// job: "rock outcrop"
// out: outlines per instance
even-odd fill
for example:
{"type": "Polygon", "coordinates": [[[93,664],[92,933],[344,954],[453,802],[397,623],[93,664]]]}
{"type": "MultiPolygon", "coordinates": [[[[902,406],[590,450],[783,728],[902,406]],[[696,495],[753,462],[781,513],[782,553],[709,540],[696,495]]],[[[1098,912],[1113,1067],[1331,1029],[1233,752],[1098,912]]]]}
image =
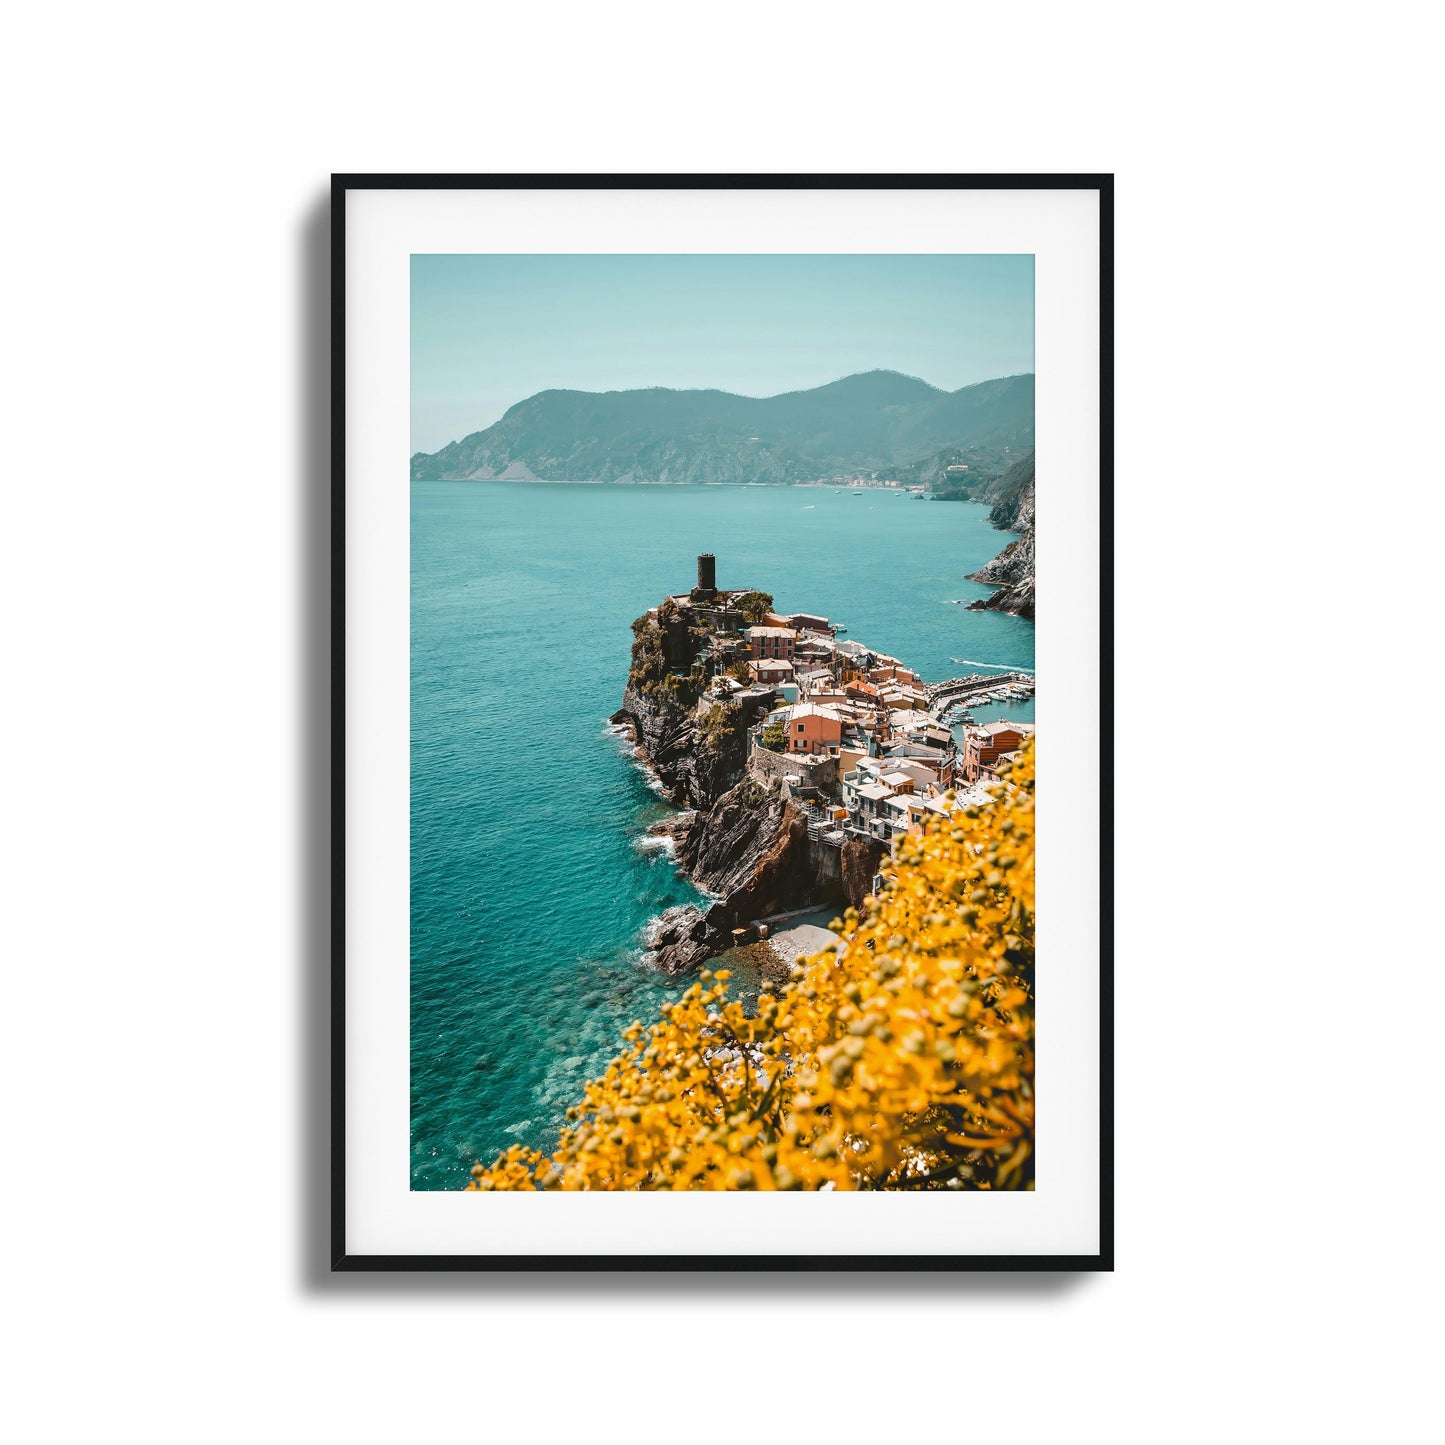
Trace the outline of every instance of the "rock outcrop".
{"type": "Polygon", "coordinates": [[[678,851],[678,864],[701,888],[725,900],[731,912],[741,920],[797,907],[812,900],[816,879],[805,816],[783,796],[779,782],[747,776],[699,817],[678,851]]]}
{"type": "Polygon", "coordinates": [[[640,755],[654,771],[671,802],[681,808],[704,809],[740,780],[746,767],[749,730],[771,703],[771,697],[744,698],[741,702],[719,703],[701,694],[700,686],[692,678],[669,672],[666,661],[666,642],[664,628],[646,614],[635,621],[631,666],[621,709],[610,717],[613,724],[626,728],[640,755]]]}
{"type": "MultiPolygon", "coordinates": [[[[831,869],[822,866],[818,851],[828,846],[809,839],[807,821],[776,782],[748,775],[707,810],[699,812],[678,843],[677,866],[717,900],[705,909],[691,904],[669,910],[659,919],[648,942],[655,962],[671,975],[683,972],[733,945],[732,930],[757,918],[838,899],[839,888],[831,869]]],[[[858,896],[868,892],[877,862],[867,862],[867,883],[858,896]]]]}
{"type": "Polygon", "coordinates": [[[881,842],[849,836],[844,842],[841,852],[841,870],[843,891],[849,905],[860,908],[863,899],[872,893],[874,879],[888,853],[881,842]]]}
{"type": "Polygon", "coordinates": [[[671,976],[687,972],[725,949],[730,941],[730,925],[726,923],[726,912],[719,903],[705,911],[695,905],[683,905],[669,909],[656,920],[646,941],[654,963],[671,976]]]}
{"type": "Polygon", "coordinates": [[[982,568],[970,575],[970,580],[999,588],[991,597],[971,603],[970,610],[999,610],[1030,618],[1035,616],[1035,494],[1033,460],[1031,455],[1014,484],[993,506],[989,518],[997,527],[1022,533],[982,568]]]}
{"type": "Polygon", "coordinates": [[[670,801],[680,808],[705,808],[742,777],[746,762],[749,728],[756,719],[757,708],[737,708],[714,733],[705,727],[715,705],[690,697],[646,697],[630,684],[624,694],[623,706],[610,720],[627,728],[638,751],[658,777],[670,801]]]}
{"type": "Polygon", "coordinates": [[[633,663],[621,708],[611,721],[627,729],[639,756],[654,772],[674,805],[695,811],[651,830],[674,840],[677,867],[716,900],[707,908],[689,905],[669,910],[657,922],[647,943],[657,964],[670,974],[682,973],[732,945],[732,929],[758,918],[840,897],[838,851],[810,838],[807,818],[785,795],[781,781],[748,773],[749,731],[771,704],[771,696],[721,704],[699,695],[698,683],[669,671],[664,660],[665,630],[645,615],[634,624],[633,663]]]}

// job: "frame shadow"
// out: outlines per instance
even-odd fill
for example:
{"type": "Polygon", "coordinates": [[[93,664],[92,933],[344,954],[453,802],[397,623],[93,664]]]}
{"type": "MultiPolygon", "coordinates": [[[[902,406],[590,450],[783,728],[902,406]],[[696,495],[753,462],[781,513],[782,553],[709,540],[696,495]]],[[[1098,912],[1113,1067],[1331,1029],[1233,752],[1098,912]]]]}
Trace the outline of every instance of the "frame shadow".
{"type": "Polygon", "coordinates": [[[804,1270],[648,1270],[638,1269],[441,1271],[420,1269],[371,1273],[333,1270],[330,1259],[332,1211],[331,962],[332,934],[332,509],[331,505],[332,409],[332,237],[330,188],[321,188],[301,216],[296,235],[299,299],[296,336],[301,406],[297,440],[298,595],[300,599],[300,711],[295,723],[302,765],[296,824],[302,872],[298,920],[298,1076],[301,1090],[295,1271],[299,1293],[318,1302],[356,1298],[603,1299],[789,1298],[1015,1298],[1048,1300],[1093,1287],[1093,1272],[1065,1271],[968,1272],[804,1270]]]}

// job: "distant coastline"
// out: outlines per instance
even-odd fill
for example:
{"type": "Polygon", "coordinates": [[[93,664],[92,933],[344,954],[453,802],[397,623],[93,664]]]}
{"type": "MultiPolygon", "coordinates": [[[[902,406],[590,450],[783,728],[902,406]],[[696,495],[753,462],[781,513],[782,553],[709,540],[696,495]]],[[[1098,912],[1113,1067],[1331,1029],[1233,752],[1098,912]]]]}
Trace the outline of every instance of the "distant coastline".
{"type": "Polygon", "coordinates": [[[712,390],[679,391],[661,387],[607,392],[546,390],[518,402],[491,426],[409,459],[414,480],[591,480],[622,483],[780,484],[861,479],[925,482],[947,466],[1003,469],[1008,453],[1033,446],[1035,385],[1032,373],[1003,377],[947,392],[914,377],[881,370],[853,375],[809,390],[759,398],[712,390]]]}

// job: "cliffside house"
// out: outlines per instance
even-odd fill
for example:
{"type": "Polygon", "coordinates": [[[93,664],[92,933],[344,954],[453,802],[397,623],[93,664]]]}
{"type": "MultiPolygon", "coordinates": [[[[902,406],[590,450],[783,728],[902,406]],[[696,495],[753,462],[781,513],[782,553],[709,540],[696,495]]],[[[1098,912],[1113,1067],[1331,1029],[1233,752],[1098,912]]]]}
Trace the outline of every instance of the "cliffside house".
{"type": "Polygon", "coordinates": [[[880,783],[864,783],[853,788],[850,816],[856,829],[885,842],[891,835],[890,821],[885,805],[888,799],[894,796],[889,789],[880,783]]]}
{"type": "Polygon", "coordinates": [[[936,778],[937,786],[944,789],[954,785],[958,776],[958,754],[952,749],[947,750],[913,742],[905,742],[888,748],[886,760],[890,765],[909,771],[919,768],[925,769],[936,778]]]}
{"type": "Polygon", "coordinates": [[[926,713],[928,703],[926,693],[920,688],[910,685],[894,683],[884,683],[879,686],[879,695],[882,702],[890,711],[912,710],[926,713]]]}
{"type": "Polygon", "coordinates": [[[825,634],[831,637],[832,631],[827,618],[812,614],[802,613],[796,613],[788,616],[785,620],[787,625],[796,630],[825,634]]]}
{"type": "Polygon", "coordinates": [[[1004,755],[1017,751],[1035,730],[1034,725],[999,720],[995,722],[969,728],[966,732],[960,770],[965,780],[971,783],[986,775],[993,775],[997,765],[1004,755]]]}
{"type": "Polygon", "coordinates": [[[891,682],[916,686],[921,684],[921,677],[915,672],[897,663],[890,663],[869,669],[868,679],[875,684],[891,682]]]}
{"type": "Polygon", "coordinates": [[[834,656],[830,649],[805,636],[799,639],[794,651],[794,661],[799,668],[828,670],[831,674],[834,663],[834,656]]]}
{"type": "Polygon", "coordinates": [[[787,724],[789,753],[819,754],[841,746],[844,725],[843,718],[831,709],[805,702],[790,709],[787,724]]]}
{"type": "Polygon", "coordinates": [[[889,776],[901,774],[911,780],[913,792],[923,794],[933,790],[944,790],[952,780],[952,769],[947,769],[947,782],[945,778],[945,759],[931,761],[891,755],[883,760],[889,770],[889,776]]]}
{"type": "Polygon", "coordinates": [[[859,679],[849,680],[844,685],[844,693],[851,699],[875,707],[881,703],[881,697],[878,687],[873,683],[859,679]]]}
{"type": "Polygon", "coordinates": [[[748,628],[748,638],[754,660],[781,660],[791,664],[794,660],[797,635],[792,628],[757,625],[748,628]]]}
{"type": "Polygon", "coordinates": [[[751,662],[750,667],[751,673],[757,682],[775,686],[794,679],[794,666],[786,661],[764,658],[751,662]]]}
{"type": "Polygon", "coordinates": [[[888,719],[891,730],[897,734],[906,734],[928,728],[936,721],[931,714],[916,708],[890,709],[888,719]]]}

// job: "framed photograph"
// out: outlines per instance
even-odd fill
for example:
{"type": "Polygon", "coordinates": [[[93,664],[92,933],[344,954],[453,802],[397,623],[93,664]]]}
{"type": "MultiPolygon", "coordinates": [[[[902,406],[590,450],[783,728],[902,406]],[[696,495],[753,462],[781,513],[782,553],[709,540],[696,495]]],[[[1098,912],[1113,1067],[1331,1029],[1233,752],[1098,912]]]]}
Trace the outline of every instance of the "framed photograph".
{"type": "Polygon", "coordinates": [[[1112,177],[1105,175],[752,176],[344,175],[333,177],[334,849],[332,1268],[339,1270],[1103,1270],[1112,1269],[1112,177]]]}

